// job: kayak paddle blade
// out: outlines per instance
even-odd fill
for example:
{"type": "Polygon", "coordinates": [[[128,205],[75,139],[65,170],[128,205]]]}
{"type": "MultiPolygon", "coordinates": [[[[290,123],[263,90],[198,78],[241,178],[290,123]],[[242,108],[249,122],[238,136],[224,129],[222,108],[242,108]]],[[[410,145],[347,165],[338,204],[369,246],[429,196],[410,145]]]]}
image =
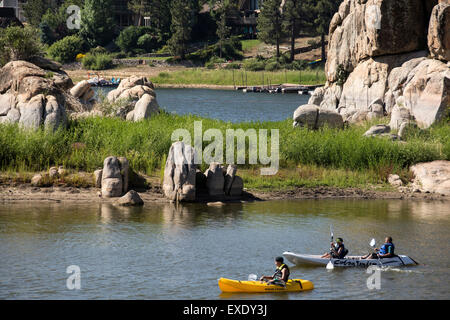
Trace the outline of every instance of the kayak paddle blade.
{"type": "Polygon", "coordinates": [[[373,238],[370,243],[371,248],[372,247],[375,247],[376,245],[376,240],[373,238]]]}
{"type": "Polygon", "coordinates": [[[248,281],[257,281],[257,275],[255,274],[250,274],[248,277],[248,281]]]}
{"type": "Polygon", "coordinates": [[[330,260],[326,267],[327,270],[333,270],[334,268],[334,266],[331,260],[330,260]]]}

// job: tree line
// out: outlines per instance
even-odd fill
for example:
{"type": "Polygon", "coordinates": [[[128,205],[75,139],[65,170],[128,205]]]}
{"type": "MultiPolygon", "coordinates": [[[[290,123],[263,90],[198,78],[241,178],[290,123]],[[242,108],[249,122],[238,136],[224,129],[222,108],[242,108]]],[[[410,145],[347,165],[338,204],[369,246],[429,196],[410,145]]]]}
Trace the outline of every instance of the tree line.
{"type": "MultiPolygon", "coordinates": [[[[122,36],[136,37],[142,40],[142,48],[152,48],[152,43],[165,44],[173,55],[177,55],[184,59],[190,43],[200,37],[215,37],[218,41],[221,56],[223,42],[229,38],[233,31],[229,23],[228,16],[239,8],[240,0],[133,0],[127,1],[127,7],[138,18],[134,22],[138,27],[147,28],[142,31],[127,31],[126,35],[119,34],[114,8],[116,1],[110,0],[28,0],[24,6],[24,15],[32,26],[39,28],[42,42],[49,45],[66,37],[75,35],[81,37],[90,48],[107,45],[122,36]],[[81,30],[68,30],[66,23],[68,15],[67,11],[68,5],[78,5],[81,9],[81,30]],[[206,3],[209,9],[207,20],[198,14],[206,3]],[[149,17],[149,24],[144,22],[143,17],[149,17]]],[[[331,19],[342,0],[260,0],[260,12],[257,22],[258,38],[266,43],[276,45],[278,58],[280,54],[280,43],[282,39],[289,37],[291,44],[291,51],[290,58],[294,61],[295,39],[301,32],[308,30],[322,37],[323,60],[325,56],[325,36],[331,19]]],[[[133,45],[136,41],[126,41],[124,46],[133,45]]]]}

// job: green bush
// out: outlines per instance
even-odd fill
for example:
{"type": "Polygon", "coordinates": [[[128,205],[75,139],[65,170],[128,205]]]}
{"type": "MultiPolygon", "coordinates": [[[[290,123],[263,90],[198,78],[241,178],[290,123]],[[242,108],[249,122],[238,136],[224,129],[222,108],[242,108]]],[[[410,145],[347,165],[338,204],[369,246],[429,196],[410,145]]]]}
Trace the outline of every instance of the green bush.
{"type": "Polygon", "coordinates": [[[205,62],[205,68],[210,69],[215,69],[216,65],[216,64],[211,62],[207,62],[206,64],[205,62]]]}
{"type": "Polygon", "coordinates": [[[156,48],[158,44],[158,40],[153,36],[147,33],[141,36],[140,36],[137,42],[137,46],[143,50],[144,50],[147,52],[149,52],[155,49],[156,48]]]}
{"type": "Polygon", "coordinates": [[[83,39],[78,36],[74,35],[72,36],[68,36],[56,42],[48,48],[48,53],[50,57],[59,62],[66,63],[75,61],[76,57],[78,53],[82,52],[84,44],[83,39]]]}
{"type": "Polygon", "coordinates": [[[274,61],[267,63],[265,66],[265,70],[268,71],[273,71],[280,70],[282,68],[281,64],[275,61],[274,61]]]}
{"type": "Polygon", "coordinates": [[[296,60],[291,63],[291,68],[295,70],[305,70],[308,66],[308,62],[303,60],[296,60]]]}
{"type": "MultiPolygon", "coordinates": [[[[223,41],[222,46],[222,57],[225,61],[228,60],[238,60],[242,59],[242,45],[241,41],[237,38],[233,38],[223,41]]],[[[196,61],[202,63],[208,62],[212,58],[216,56],[220,56],[220,47],[219,42],[215,44],[211,45],[190,54],[185,57],[189,60],[196,61]]]]}
{"type": "Polygon", "coordinates": [[[251,59],[245,60],[243,64],[245,69],[249,71],[260,71],[265,70],[265,61],[261,60],[260,61],[257,57],[256,59],[251,59]]]}
{"type": "Polygon", "coordinates": [[[94,55],[89,53],[82,59],[82,64],[85,69],[98,70],[104,70],[112,68],[113,65],[111,56],[107,54],[100,54],[94,55]]]}
{"type": "Polygon", "coordinates": [[[43,47],[39,39],[39,32],[31,27],[21,28],[23,27],[13,26],[2,30],[0,33],[0,54],[0,64],[2,66],[12,60],[27,60],[33,56],[42,55],[43,47]]]}
{"type": "Polygon", "coordinates": [[[97,47],[90,49],[89,53],[93,55],[103,54],[107,54],[108,52],[105,48],[101,46],[97,46],[97,47]]]}
{"type": "Polygon", "coordinates": [[[231,63],[230,63],[225,66],[225,69],[229,70],[236,69],[240,69],[241,67],[242,66],[238,63],[235,62],[231,63]]]}
{"type": "Polygon", "coordinates": [[[159,39],[153,36],[154,32],[150,27],[145,27],[129,26],[123,30],[119,35],[116,41],[117,46],[124,52],[141,53],[145,53],[157,49],[160,45],[159,39]]]}

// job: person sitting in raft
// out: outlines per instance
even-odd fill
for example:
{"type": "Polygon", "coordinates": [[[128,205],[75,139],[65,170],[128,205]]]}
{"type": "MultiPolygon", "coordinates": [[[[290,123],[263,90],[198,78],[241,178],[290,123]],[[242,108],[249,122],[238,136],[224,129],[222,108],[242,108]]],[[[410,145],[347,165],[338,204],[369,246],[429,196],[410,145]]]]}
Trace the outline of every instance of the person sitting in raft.
{"type": "Polygon", "coordinates": [[[324,254],[321,258],[329,258],[342,259],[347,255],[348,251],[345,247],[342,238],[337,238],[336,240],[336,244],[332,243],[331,244],[331,249],[329,253],[324,254]]]}
{"type": "Polygon", "coordinates": [[[284,265],[284,261],[283,257],[277,257],[275,260],[276,270],[273,276],[262,276],[259,281],[265,281],[271,284],[285,286],[289,278],[290,272],[288,267],[285,263],[284,265]]]}
{"type": "Polygon", "coordinates": [[[395,256],[394,252],[395,248],[395,247],[392,241],[392,237],[386,237],[385,239],[385,243],[382,245],[380,249],[376,248],[375,251],[377,252],[369,254],[363,257],[360,258],[362,259],[371,259],[386,258],[390,258],[395,256]]]}

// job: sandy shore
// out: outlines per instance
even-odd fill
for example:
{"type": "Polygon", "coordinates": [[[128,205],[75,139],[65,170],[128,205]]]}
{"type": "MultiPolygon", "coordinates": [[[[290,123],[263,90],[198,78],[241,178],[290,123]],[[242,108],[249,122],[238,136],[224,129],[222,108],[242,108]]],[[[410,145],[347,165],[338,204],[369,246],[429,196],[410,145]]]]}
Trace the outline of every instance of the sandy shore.
{"type": "MultiPolygon", "coordinates": [[[[450,201],[450,197],[435,194],[425,193],[404,193],[392,191],[385,191],[367,190],[352,188],[343,189],[328,187],[319,187],[315,188],[299,188],[282,191],[265,191],[249,190],[239,199],[228,200],[223,202],[238,202],[261,201],[284,200],[319,199],[387,199],[410,200],[437,200],[450,201]]],[[[83,203],[113,203],[117,199],[109,199],[100,197],[100,189],[94,188],[52,187],[41,188],[32,186],[28,184],[22,184],[20,185],[0,185],[0,202],[8,203],[19,202],[33,202],[38,201],[61,203],[68,203],[72,202],[83,203]]],[[[160,187],[147,190],[137,190],[145,203],[167,203],[169,202],[163,195],[160,187]]],[[[204,202],[217,202],[218,198],[210,201],[201,201],[204,202]]]]}

